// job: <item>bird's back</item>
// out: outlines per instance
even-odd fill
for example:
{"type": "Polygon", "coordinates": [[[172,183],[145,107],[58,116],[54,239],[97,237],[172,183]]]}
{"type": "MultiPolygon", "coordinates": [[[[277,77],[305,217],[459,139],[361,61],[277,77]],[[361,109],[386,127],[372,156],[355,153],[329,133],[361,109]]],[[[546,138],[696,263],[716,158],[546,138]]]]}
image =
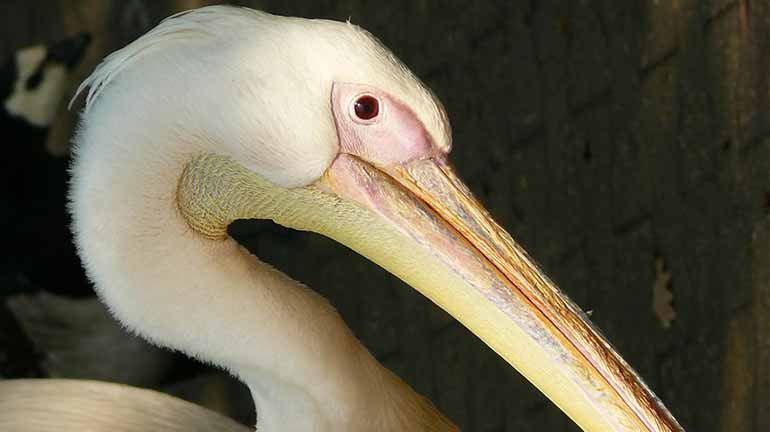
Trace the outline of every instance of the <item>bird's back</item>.
{"type": "Polygon", "coordinates": [[[23,379],[0,381],[0,430],[20,432],[73,432],[77,431],[102,432],[138,432],[142,431],[185,432],[219,431],[224,432],[244,432],[253,430],[219,414],[194,404],[154,391],[117,384],[93,381],[53,379],[23,379]]]}

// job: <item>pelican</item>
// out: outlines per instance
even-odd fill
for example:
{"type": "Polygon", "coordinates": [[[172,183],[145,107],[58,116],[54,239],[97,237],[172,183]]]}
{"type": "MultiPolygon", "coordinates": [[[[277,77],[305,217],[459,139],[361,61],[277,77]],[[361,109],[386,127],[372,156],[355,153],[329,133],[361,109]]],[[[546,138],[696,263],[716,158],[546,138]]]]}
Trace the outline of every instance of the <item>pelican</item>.
{"type": "MultiPolygon", "coordinates": [[[[434,94],[369,33],[349,23],[281,17],[240,8],[210,7],[175,15],[128,46],[110,55],[80,87],[89,87],[72,170],[71,207],[75,240],[87,274],[116,318],[144,338],[222,367],[243,381],[254,396],[259,431],[351,431],[456,430],[455,426],[426,400],[373,358],[324,298],[257,259],[227,235],[228,224],[237,219],[269,219],[289,228],[320,233],[346,245],[405,281],[459,320],[535,385],[585,431],[681,431],[677,421],[579,309],[559,291],[479,203],[455,173],[448,160],[452,143],[448,117],[434,94]]],[[[82,400],[68,411],[68,421],[81,410],[83,418],[111,415],[104,405],[90,413],[82,400]]],[[[0,388],[3,419],[25,410],[0,388]]],[[[166,418],[173,404],[161,400],[148,415],[166,418]]],[[[57,392],[63,385],[74,392],[72,383],[54,382],[57,392]]],[[[27,392],[47,393],[37,382],[27,392]]]]}

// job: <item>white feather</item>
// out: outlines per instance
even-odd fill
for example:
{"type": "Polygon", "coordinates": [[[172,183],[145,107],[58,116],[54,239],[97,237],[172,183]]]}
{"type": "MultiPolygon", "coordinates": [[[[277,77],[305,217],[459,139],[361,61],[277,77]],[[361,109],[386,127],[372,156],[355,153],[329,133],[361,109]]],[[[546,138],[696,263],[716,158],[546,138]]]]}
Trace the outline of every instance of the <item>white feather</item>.
{"type": "Polygon", "coordinates": [[[365,82],[398,95],[422,117],[428,131],[448,142],[445,114],[433,95],[369,34],[355,26],[339,22],[285,18],[237,8],[210,7],[174,16],[135,42],[108,57],[84,84],[91,87],[76,146],[71,193],[74,235],[87,272],[112,313],[131,330],[156,343],[169,346],[232,371],[249,385],[256,403],[260,430],[389,430],[432,427],[451,428],[432,406],[382,366],[361,346],[333,308],[323,298],[251,256],[231,239],[209,243],[193,233],[176,208],[177,183],[185,163],[198,153],[226,154],[267,180],[284,187],[304,186],[318,179],[337,155],[337,138],[330,107],[332,82],[365,82]]]}

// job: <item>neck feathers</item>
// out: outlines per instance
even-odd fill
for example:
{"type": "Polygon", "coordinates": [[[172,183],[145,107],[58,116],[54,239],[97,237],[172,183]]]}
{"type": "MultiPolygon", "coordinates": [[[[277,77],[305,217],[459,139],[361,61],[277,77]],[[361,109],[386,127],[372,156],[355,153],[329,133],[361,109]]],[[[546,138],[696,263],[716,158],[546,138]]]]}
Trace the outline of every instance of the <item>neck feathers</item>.
{"type": "Polygon", "coordinates": [[[427,401],[376,362],[357,340],[325,299],[262,262],[225,235],[226,224],[238,217],[267,217],[282,205],[282,192],[226,158],[201,155],[201,147],[190,143],[133,142],[112,143],[109,122],[91,122],[81,131],[73,173],[71,197],[76,242],[86,269],[104,303],[124,325],[151,341],[223,367],[247,382],[252,391],[263,430],[269,431],[272,424],[285,426],[294,421],[299,431],[303,425],[326,425],[332,430],[393,430],[392,425],[407,422],[411,425],[425,424],[417,430],[450,430],[449,424],[427,401]],[[108,125],[97,129],[89,124],[108,125]],[[211,228],[210,236],[202,227],[211,228]],[[201,197],[212,199],[208,204],[201,197]]]}

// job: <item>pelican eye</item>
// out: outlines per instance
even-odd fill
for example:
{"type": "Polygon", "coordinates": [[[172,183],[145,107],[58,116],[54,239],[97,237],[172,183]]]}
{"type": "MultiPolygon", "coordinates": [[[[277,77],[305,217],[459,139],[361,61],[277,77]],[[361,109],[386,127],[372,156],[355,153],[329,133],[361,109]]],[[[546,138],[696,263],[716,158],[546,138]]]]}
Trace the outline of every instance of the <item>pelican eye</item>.
{"type": "Polygon", "coordinates": [[[354,103],[354,110],[355,114],[359,119],[364,120],[370,120],[376,117],[379,113],[379,103],[378,99],[373,96],[369,95],[363,95],[358,97],[354,103]]]}

